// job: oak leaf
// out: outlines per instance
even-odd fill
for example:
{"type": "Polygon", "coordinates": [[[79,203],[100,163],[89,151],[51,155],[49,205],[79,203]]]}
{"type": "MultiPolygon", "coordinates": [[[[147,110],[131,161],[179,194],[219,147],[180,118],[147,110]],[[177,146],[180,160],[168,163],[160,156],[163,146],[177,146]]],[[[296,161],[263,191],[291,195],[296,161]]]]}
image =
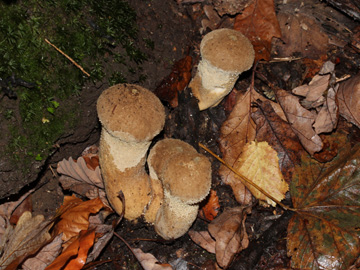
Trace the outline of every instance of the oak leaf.
{"type": "Polygon", "coordinates": [[[255,61],[263,59],[266,60],[270,60],[271,46],[273,36],[274,37],[281,38],[281,32],[278,20],[275,12],[274,1],[272,0],[256,0],[250,5],[244,9],[242,13],[236,16],[234,25],[234,29],[239,31],[249,38],[254,47],[255,52],[255,61]]]}
{"type": "Polygon", "coordinates": [[[220,209],[219,198],[215,190],[211,190],[210,193],[210,195],[208,199],[206,204],[200,209],[199,214],[200,216],[208,221],[212,221],[217,215],[220,209]]]}
{"type": "MultiPolygon", "coordinates": [[[[282,175],[279,166],[279,159],[275,150],[266,142],[257,142],[253,141],[244,146],[244,150],[239,158],[233,168],[242,175],[270,194],[279,201],[285,198],[285,194],[289,188],[282,175]]],[[[272,206],[276,206],[276,203],[261,192],[256,188],[248,184],[245,184],[247,187],[256,198],[272,206]]],[[[237,192],[232,185],[234,193],[238,193],[237,192]]]]}
{"type": "Polygon", "coordinates": [[[360,232],[359,228],[360,220],[360,148],[358,144],[350,151],[348,146],[343,148],[339,158],[327,163],[320,163],[308,156],[303,157],[302,165],[297,167],[290,189],[293,205],[296,211],[289,223],[288,228],[287,244],[288,254],[291,258],[291,267],[298,269],[346,269],[353,264],[359,255],[360,249],[360,232]]]}
{"type": "Polygon", "coordinates": [[[360,109],[359,111],[360,105],[360,76],[359,74],[354,77],[346,81],[341,82],[338,90],[337,97],[339,104],[339,111],[340,115],[344,117],[348,121],[360,128],[360,109]]]}

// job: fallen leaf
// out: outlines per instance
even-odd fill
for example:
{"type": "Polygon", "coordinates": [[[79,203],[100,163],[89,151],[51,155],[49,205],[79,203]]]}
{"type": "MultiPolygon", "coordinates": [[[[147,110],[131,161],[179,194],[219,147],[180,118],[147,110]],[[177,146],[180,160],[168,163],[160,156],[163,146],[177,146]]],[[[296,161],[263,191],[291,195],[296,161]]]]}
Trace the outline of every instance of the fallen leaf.
{"type": "Polygon", "coordinates": [[[85,231],[81,231],[76,239],[68,246],[65,249],[49,266],[44,269],[49,270],[56,270],[60,269],[69,270],[80,270],[85,264],[87,256],[88,251],[93,245],[95,237],[95,233],[93,230],[85,231]]]}
{"type": "Polygon", "coordinates": [[[360,148],[359,144],[350,151],[348,146],[343,148],[339,159],[326,163],[320,163],[308,156],[304,157],[301,166],[297,167],[290,189],[293,205],[297,211],[290,221],[288,227],[287,243],[288,254],[291,258],[291,267],[298,269],[346,269],[355,262],[359,255],[360,249],[360,232],[359,227],[360,219],[360,148]]]}
{"type": "Polygon", "coordinates": [[[64,159],[58,163],[57,170],[58,173],[69,176],[81,182],[85,182],[91,185],[93,185],[99,188],[104,189],[104,184],[101,175],[99,165],[94,170],[92,167],[95,161],[98,165],[98,157],[80,157],[76,160],[73,160],[70,156],[69,160],[64,159]],[[88,160],[89,164],[85,161],[88,160]]]}
{"type": "Polygon", "coordinates": [[[330,75],[328,74],[326,75],[315,75],[309,84],[299,86],[293,89],[292,91],[295,95],[299,95],[304,97],[306,98],[301,101],[302,106],[307,109],[316,108],[324,104],[325,100],[325,97],[323,96],[324,92],[328,89],[330,80],[330,75]]]}
{"type": "MultiPolygon", "coordinates": [[[[97,224],[94,229],[96,234],[96,240],[92,248],[90,253],[87,258],[87,263],[90,262],[95,261],[95,260],[100,254],[112,238],[114,231],[114,229],[112,225],[102,224],[97,224]]],[[[90,228],[92,228],[92,224],[90,224],[90,228]]]]}
{"type": "Polygon", "coordinates": [[[29,211],[27,212],[32,212],[32,202],[31,195],[29,195],[18,205],[12,213],[10,219],[10,223],[13,224],[17,224],[18,221],[20,217],[24,212],[29,211]]]}
{"type": "Polygon", "coordinates": [[[312,126],[315,121],[316,115],[300,105],[299,98],[279,88],[276,92],[276,98],[283,110],[292,129],[299,139],[304,148],[312,155],[316,152],[320,151],[323,146],[321,139],[316,133],[312,126]]]}
{"type": "Polygon", "coordinates": [[[152,254],[148,253],[144,253],[141,249],[137,248],[132,249],[132,250],[134,254],[140,263],[144,270],[172,270],[173,268],[168,264],[162,264],[158,262],[158,261],[152,254]]]}
{"type": "Polygon", "coordinates": [[[166,77],[155,90],[154,93],[162,100],[167,102],[174,108],[178,106],[178,93],[182,91],[189,83],[191,79],[192,60],[192,56],[186,56],[185,58],[181,59],[174,64],[172,71],[169,76],[166,77]]]}
{"type": "Polygon", "coordinates": [[[275,12],[274,1],[272,0],[255,0],[251,5],[244,9],[242,13],[236,16],[234,25],[234,29],[239,31],[249,38],[254,47],[255,52],[255,62],[262,59],[265,60],[270,60],[271,46],[273,36],[274,37],[281,38],[281,32],[278,20],[275,12]]]}
{"type": "Polygon", "coordinates": [[[336,100],[336,94],[338,89],[338,85],[334,87],[330,87],[327,92],[326,101],[322,106],[317,116],[313,125],[314,129],[317,134],[325,133],[329,133],[333,131],[336,127],[338,122],[338,106],[336,100]]]}
{"type": "Polygon", "coordinates": [[[39,250],[35,257],[33,257],[26,259],[22,265],[22,268],[26,270],[30,270],[34,269],[38,270],[42,270],[44,269],[56,259],[61,252],[62,247],[61,247],[63,242],[61,239],[61,235],[57,235],[51,242],[39,250]]]}
{"type": "Polygon", "coordinates": [[[271,147],[275,149],[279,158],[279,163],[280,169],[285,180],[289,183],[292,178],[292,174],[296,165],[300,163],[301,158],[300,158],[303,148],[298,138],[292,130],[288,122],[280,118],[275,112],[269,101],[264,101],[258,100],[257,104],[260,108],[251,115],[256,124],[256,141],[260,142],[263,141],[267,141],[271,147]]]}
{"type": "Polygon", "coordinates": [[[215,246],[216,242],[214,238],[212,237],[208,231],[198,231],[190,230],[188,233],[191,239],[198,245],[209,252],[214,254],[215,252],[215,246]]]}
{"type": "Polygon", "coordinates": [[[289,10],[284,9],[277,14],[278,21],[282,34],[281,41],[275,43],[276,51],[278,57],[287,57],[296,55],[299,56],[314,59],[318,59],[321,55],[326,55],[328,51],[329,39],[328,35],[325,34],[317,23],[316,19],[305,13],[302,10],[298,12],[294,13],[294,7],[289,4],[289,10]]]}
{"type": "MultiPolygon", "coordinates": [[[[233,167],[239,173],[267,192],[272,196],[279,201],[285,198],[285,194],[288,190],[288,185],[284,180],[279,167],[279,159],[275,150],[269,146],[267,142],[257,142],[253,141],[245,145],[243,152],[233,167]]],[[[272,206],[276,206],[276,202],[275,202],[266,196],[256,188],[248,184],[245,184],[254,197],[272,206]]],[[[234,193],[239,192],[232,186],[234,193]]]]}
{"type": "Polygon", "coordinates": [[[347,120],[355,125],[360,129],[360,109],[359,111],[360,105],[360,76],[359,74],[354,77],[347,80],[348,81],[341,82],[338,90],[337,97],[339,104],[339,114],[347,120]]]}
{"type": "Polygon", "coordinates": [[[26,258],[37,252],[44,244],[51,239],[49,232],[53,222],[48,222],[44,220],[44,216],[40,215],[33,217],[30,212],[24,212],[20,218],[15,228],[9,226],[0,244],[0,269],[17,269],[17,266],[26,258]]]}
{"type": "Polygon", "coordinates": [[[211,235],[216,241],[215,245],[215,249],[216,259],[220,267],[225,268],[232,262],[234,256],[242,250],[248,247],[249,241],[245,226],[246,217],[251,211],[251,207],[235,207],[237,208],[226,209],[220,216],[215,219],[209,224],[208,229],[211,235]]]}
{"type": "MultiPolygon", "coordinates": [[[[222,126],[220,132],[219,145],[224,159],[229,165],[233,166],[236,161],[239,157],[245,144],[255,139],[256,130],[256,126],[250,114],[253,110],[250,104],[257,99],[259,95],[253,90],[249,89],[243,94],[239,93],[238,100],[232,111],[222,126]]],[[[235,183],[241,183],[237,189],[238,190],[243,189],[240,193],[241,197],[236,194],[234,194],[238,202],[245,204],[249,204],[251,201],[251,194],[241,182],[237,181],[235,175],[224,166],[220,166],[219,174],[225,184],[235,183]]]]}
{"type": "Polygon", "coordinates": [[[62,240],[65,242],[74,237],[77,237],[81,230],[88,230],[89,224],[89,215],[97,213],[104,205],[99,198],[94,199],[86,201],[82,201],[82,200],[74,196],[65,196],[63,205],[60,207],[59,212],[63,214],[60,215],[60,221],[56,223],[55,228],[56,234],[62,233],[62,240]]]}
{"type": "Polygon", "coordinates": [[[210,193],[209,199],[208,199],[206,204],[200,209],[199,215],[203,218],[209,221],[212,221],[217,215],[220,209],[219,198],[215,190],[211,190],[210,193]]]}

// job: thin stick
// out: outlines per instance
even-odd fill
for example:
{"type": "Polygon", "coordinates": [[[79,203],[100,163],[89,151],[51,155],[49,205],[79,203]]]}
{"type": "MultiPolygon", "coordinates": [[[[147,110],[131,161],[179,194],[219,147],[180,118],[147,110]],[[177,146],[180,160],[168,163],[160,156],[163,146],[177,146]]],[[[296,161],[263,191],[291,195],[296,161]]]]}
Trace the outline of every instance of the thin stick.
{"type": "Polygon", "coordinates": [[[295,209],[291,208],[288,207],[276,199],[271,195],[263,189],[254,183],[249,179],[244,176],[238,172],[228,164],[222,159],[214,153],[204,145],[200,143],[199,142],[199,146],[208,152],[218,160],[229,169],[238,176],[241,181],[244,185],[250,185],[252,186],[269,198],[275,202],[284,209],[286,210],[295,211],[295,209]]]}
{"type": "Polygon", "coordinates": [[[45,38],[45,42],[52,46],[54,48],[60,53],[64,56],[70,61],[77,67],[85,74],[89,77],[90,77],[90,74],[88,73],[78,64],[70,57],[62,51],[49,41],[45,38]]]}

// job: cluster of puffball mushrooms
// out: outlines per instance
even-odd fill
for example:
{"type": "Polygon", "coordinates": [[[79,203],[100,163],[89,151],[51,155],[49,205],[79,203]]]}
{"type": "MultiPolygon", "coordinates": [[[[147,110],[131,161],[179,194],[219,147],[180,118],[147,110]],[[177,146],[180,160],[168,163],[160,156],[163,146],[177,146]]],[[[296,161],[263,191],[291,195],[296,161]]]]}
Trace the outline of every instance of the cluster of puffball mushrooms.
{"type": "MultiPolygon", "coordinates": [[[[211,163],[206,157],[200,154],[189,144],[180,140],[168,138],[158,141],[148,154],[148,150],[153,138],[161,132],[165,123],[165,110],[160,100],[150,91],[140,86],[132,84],[118,84],[107,89],[99,97],[97,103],[98,116],[102,126],[99,151],[100,165],[106,192],[109,202],[117,213],[122,214],[123,210],[123,203],[119,197],[119,191],[123,192],[125,205],[124,217],[129,220],[135,220],[143,215],[145,221],[154,224],[155,231],[165,239],[175,239],[185,234],[196,219],[200,202],[206,198],[210,190],[211,184],[211,163]],[[149,175],[145,168],[146,161],[149,169],[149,175]]],[[[228,29],[220,29],[211,32],[205,36],[201,43],[200,48],[202,59],[199,64],[197,73],[190,85],[195,96],[199,101],[199,109],[203,110],[216,105],[231,91],[240,73],[250,68],[254,58],[254,51],[249,40],[237,31],[228,29]]]]}

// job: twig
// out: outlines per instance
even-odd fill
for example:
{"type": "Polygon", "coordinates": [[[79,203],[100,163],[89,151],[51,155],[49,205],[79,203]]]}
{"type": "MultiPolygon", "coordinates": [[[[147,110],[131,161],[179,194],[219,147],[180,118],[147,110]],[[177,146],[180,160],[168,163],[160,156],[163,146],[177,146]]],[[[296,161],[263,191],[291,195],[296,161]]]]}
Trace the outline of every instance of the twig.
{"type": "Polygon", "coordinates": [[[89,77],[90,77],[90,74],[88,73],[78,64],[70,57],[62,51],[49,41],[45,38],[45,42],[52,46],[54,48],[60,53],[64,56],[69,60],[85,74],[89,77]]]}
{"type": "Polygon", "coordinates": [[[244,185],[250,185],[252,186],[269,198],[275,202],[285,210],[295,211],[297,210],[289,207],[288,207],[275,198],[263,189],[254,183],[249,179],[243,175],[241,174],[228,164],[222,159],[214,153],[204,145],[200,143],[199,142],[199,146],[205,150],[213,156],[229,169],[235,174],[236,174],[244,185]]]}

